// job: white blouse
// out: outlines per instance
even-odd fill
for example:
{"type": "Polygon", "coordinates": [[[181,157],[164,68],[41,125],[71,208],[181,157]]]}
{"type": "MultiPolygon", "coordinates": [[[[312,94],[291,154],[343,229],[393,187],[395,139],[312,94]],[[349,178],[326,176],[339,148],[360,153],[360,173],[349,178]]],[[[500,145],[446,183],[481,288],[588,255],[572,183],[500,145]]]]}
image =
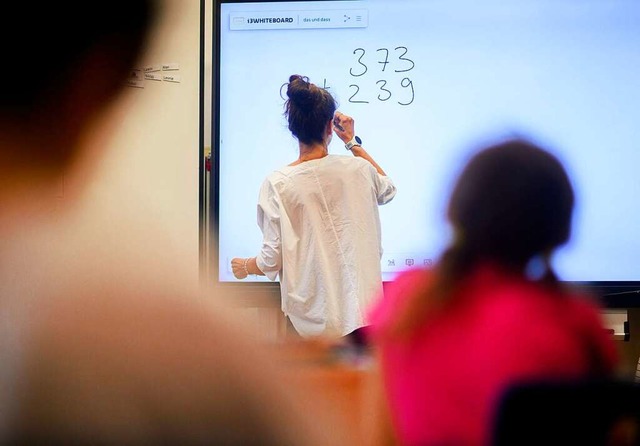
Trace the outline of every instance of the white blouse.
{"type": "Polygon", "coordinates": [[[270,174],[263,183],[258,200],[258,222],[263,234],[263,245],[256,259],[258,268],[271,280],[280,279],[283,312],[289,317],[297,331],[304,337],[321,335],[343,336],[365,325],[364,315],[372,300],[380,294],[382,285],[380,259],[382,254],[380,222],[378,206],[390,202],[396,194],[395,184],[387,177],[379,174],[369,162],[359,157],[329,155],[322,158],[303,162],[294,166],[286,166],[270,174]]]}

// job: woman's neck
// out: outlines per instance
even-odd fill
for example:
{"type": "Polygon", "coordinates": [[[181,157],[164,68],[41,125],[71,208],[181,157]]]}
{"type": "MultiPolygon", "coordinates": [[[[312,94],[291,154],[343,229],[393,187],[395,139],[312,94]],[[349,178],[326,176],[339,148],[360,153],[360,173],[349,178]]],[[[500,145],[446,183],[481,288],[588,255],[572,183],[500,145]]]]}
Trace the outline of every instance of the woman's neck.
{"type": "Polygon", "coordinates": [[[299,158],[291,165],[299,164],[306,161],[322,158],[328,155],[328,147],[325,143],[321,143],[309,144],[299,143],[299,158]]]}

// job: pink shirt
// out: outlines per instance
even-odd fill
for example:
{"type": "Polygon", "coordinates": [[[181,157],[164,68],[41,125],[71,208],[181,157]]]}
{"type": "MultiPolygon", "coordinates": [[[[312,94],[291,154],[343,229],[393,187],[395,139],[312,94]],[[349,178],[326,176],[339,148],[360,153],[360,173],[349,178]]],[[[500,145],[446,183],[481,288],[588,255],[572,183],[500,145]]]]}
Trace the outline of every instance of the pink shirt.
{"type": "Polygon", "coordinates": [[[604,371],[612,372],[617,360],[615,345],[603,326],[596,306],[585,299],[558,295],[558,292],[504,273],[490,266],[482,266],[459,286],[456,305],[435,315],[410,338],[390,339],[384,336],[386,327],[407,298],[429,282],[429,272],[414,270],[403,273],[390,286],[370,314],[372,341],[381,351],[383,376],[394,424],[403,445],[489,445],[493,421],[493,412],[498,399],[507,386],[529,378],[576,378],[588,374],[593,352],[602,358],[604,371]]]}

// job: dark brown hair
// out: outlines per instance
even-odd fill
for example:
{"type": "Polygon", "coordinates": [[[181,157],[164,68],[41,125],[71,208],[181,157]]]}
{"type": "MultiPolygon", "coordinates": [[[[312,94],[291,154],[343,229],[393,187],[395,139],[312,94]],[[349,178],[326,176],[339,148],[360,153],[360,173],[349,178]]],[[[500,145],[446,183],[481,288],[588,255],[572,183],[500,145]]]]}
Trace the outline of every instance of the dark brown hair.
{"type": "MultiPolygon", "coordinates": [[[[567,174],[559,160],[548,152],[524,140],[510,140],[480,151],[472,158],[463,170],[453,190],[448,207],[448,218],[454,229],[454,239],[445,250],[436,266],[432,281],[424,289],[417,292],[398,322],[398,327],[404,326],[417,327],[431,306],[439,307],[448,302],[457,283],[480,262],[488,261],[522,274],[528,262],[537,255],[549,252],[569,239],[574,201],[574,192],[567,174]]],[[[555,274],[548,265],[543,281],[552,285],[558,283],[555,274]]]]}
{"type": "Polygon", "coordinates": [[[119,56],[122,78],[113,80],[122,86],[129,70],[138,56],[158,7],[158,0],[114,0],[97,4],[78,0],[31,2],[22,1],[10,2],[3,5],[2,16],[4,22],[0,28],[0,50],[5,66],[10,66],[18,74],[19,84],[25,87],[17,88],[15,82],[4,82],[0,88],[0,114],[9,117],[21,116],[28,117],[39,110],[43,103],[55,100],[55,95],[72,79],[79,62],[98,46],[119,56]]]}
{"type": "Polygon", "coordinates": [[[336,109],[336,102],[328,91],[309,82],[309,78],[298,75],[291,75],[287,88],[287,95],[288,99],[285,104],[285,114],[289,123],[288,128],[299,141],[306,144],[323,142],[326,125],[332,119],[336,109]]]}

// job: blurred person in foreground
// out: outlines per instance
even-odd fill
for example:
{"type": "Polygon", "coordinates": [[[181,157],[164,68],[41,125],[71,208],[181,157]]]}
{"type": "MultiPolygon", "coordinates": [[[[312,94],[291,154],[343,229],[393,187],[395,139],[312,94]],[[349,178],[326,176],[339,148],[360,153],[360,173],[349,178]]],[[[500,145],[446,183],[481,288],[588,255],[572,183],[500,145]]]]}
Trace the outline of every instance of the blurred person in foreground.
{"type": "Polygon", "coordinates": [[[469,161],[456,183],[448,205],[448,217],[453,229],[453,238],[433,269],[409,269],[396,279],[370,314],[372,323],[370,335],[379,359],[379,377],[373,379],[373,387],[379,390],[380,426],[388,426],[388,430],[380,429],[374,443],[398,441],[402,445],[482,445],[490,443],[495,408],[506,388],[521,382],[543,379],[565,380],[609,376],[614,372],[617,356],[613,342],[603,325],[595,303],[562,288],[550,264],[553,251],[569,239],[574,196],[570,181],[561,163],[550,153],[524,140],[510,140],[482,150],[469,161]]]}
{"type": "MultiPolygon", "coordinates": [[[[96,6],[86,2],[13,2],[2,7],[5,24],[0,30],[0,46],[4,62],[18,75],[0,85],[0,444],[89,444],[112,445],[147,444],[263,444],[267,445],[340,443],[322,426],[322,413],[314,413],[314,427],[298,416],[304,413],[294,392],[277,386],[280,377],[272,357],[258,348],[220,306],[199,300],[195,287],[185,285],[178,268],[162,270],[151,251],[124,234],[122,246],[109,245],[66,223],[80,200],[62,204],[60,212],[51,212],[52,192],[63,178],[84,168],[89,178],[95,171],[101,148],[125,113],[119,106],[126,79],[143,48],[159,6],[153,0],[114,0],[96,6]]],[[[105,226],[113,225],[118,217],[111,215],[105,226]]]]}

